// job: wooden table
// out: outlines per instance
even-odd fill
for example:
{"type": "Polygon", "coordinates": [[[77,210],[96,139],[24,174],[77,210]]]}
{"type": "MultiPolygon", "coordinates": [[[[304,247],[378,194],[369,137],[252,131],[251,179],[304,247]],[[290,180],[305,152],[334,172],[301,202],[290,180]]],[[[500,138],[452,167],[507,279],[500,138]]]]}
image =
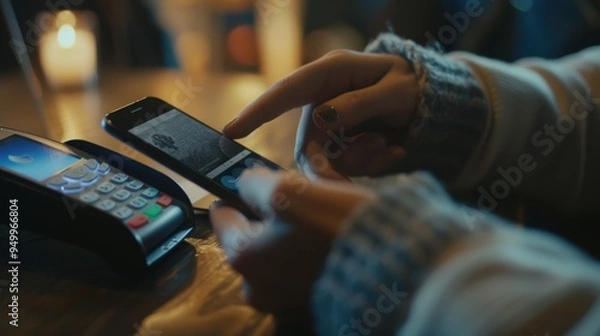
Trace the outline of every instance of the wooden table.
{"type": "MultiPolygon", "coordinates": [[[[151,336],[174,335],[237,335],[308,334],[307,330],[294,326],[278,327],[270,316],[261,314],[244,304],[241,288],[242,280],[227,264],[223,252],[217,243],[208,223],[200,222],[190,238],[165,261],[157,272],[140,284],[128,285],[112,273],[96,256],[78,248],[32,234],[20,233],[20,254],[22,263],[19,275],[19,328],[8,328],[8,295],[6,285],[7,273],[0,276],[2,315],[0,326],[0,335],[130,335],[151,336]]],[[[52,132],[50,136],[60,141],[77,138],[101,144],[164,171],[178,181],[198,207],[210,203],[213,198],[201,189],[141,154],[125,146],[105,133],[99,124],[104,114],[143,96],[159,96],[219,130],[267,87],[258,76],[250,74],[212,75],[192,77],[165,70],[145,70],[141,71],[114,71],[103,74],[97,90],[89,92],[67,92],[56,96],[47,113],[52,132]]],[[[269,124],[240,142],[287,168],[294,166],[292,152],[298,113],[291,113],[269,124]]],[[[0,125],[41,133],[40,117],[34,110],[30,94],[20,76],[0,78],[0,100],[3,104],[0,114],[0,125]]],[[[7,238],[6,227],[2,225],[2,242],[7,238]]],[[[6,265],[6,253],[2,252],[2,264],[6,265]]]]}

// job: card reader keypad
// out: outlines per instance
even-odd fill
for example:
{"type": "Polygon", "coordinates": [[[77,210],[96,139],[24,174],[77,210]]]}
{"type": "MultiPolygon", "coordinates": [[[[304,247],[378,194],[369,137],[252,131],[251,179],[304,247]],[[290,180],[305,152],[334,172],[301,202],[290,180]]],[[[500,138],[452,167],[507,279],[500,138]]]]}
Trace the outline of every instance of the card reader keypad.
{"type": "Polygon", "coordinates": [[[47,186],[106,212],[119,219],[133,230],[137,230],[155,221],[160,220],[162,214],[173,206],[171,196],[162,193],[157,189],[123,173],[103,162],[93,159],[89,159],[46,180],[47,186]]]}

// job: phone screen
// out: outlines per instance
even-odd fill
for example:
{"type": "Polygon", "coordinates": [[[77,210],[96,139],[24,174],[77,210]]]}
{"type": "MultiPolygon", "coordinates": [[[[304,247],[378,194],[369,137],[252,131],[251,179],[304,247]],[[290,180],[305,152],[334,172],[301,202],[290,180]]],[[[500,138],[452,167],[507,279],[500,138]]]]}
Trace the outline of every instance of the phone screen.
{"type": "Polygon", "coordinates": [[[193,170],[233,192],[237,193],[237,182],[244,169],[262,166],[274,169],[279,169],[279,167],[261,157],[187,115],[174,108],[167,112],[130,129],[130,133],[174,158],[193,170]]]}

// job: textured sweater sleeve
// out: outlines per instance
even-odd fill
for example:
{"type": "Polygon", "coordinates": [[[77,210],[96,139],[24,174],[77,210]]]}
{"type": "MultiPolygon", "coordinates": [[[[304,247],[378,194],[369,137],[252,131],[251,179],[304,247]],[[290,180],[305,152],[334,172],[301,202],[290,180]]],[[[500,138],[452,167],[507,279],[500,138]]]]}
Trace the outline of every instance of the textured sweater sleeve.
{"type": "Polygon", "coordinates": [[[571,214],[597,210],[600,200],[595,194],[600,187],[600,106],[600,46],[590,48],[573,55],[556,60],[528,59],[510,64],[462,52],[456,52],[443,55],[390,33],[382,34],[367,47],[368,52],[393,53],[403,56],[412,63],[418,77],[422,94],[416,115],[405,144],[408,153],[406,161],[398,171],[429,170],[444,181],[449,189],[460,192],[474,190],[500,201],[515,193],[563,213],[571,214]]]}
{"type": "Polygon", "coordinates": [[[466,53],[454,53],[449,56],[466,63],[473,71],[482,85],[490,103],[492,117],[489,129],[480,145],[455,183],[465,189],[476,187],[491,194],[499,201],[506,197],[507,189],[561,213],[572,214],[599,210],[600,199],[597,195],[600,185],[600,86],[600,46],[590,48],[558,60],[524,59],[512,65],[466,53]]]}
{"type": "Polygon", "coordinates": [[[556,237],[537,231],[507,227],[466,242],[462,252],[439,267],[422,285],[414,299],[410,315],[401,329],[403,335],[540,335],[600,335],[600,265],[556,237]]]}
{"type": "Polygon", "coordinates": [[[452,244],[479,231],[486,232],[489,226],[478,222],[466,223],[441,186],[430,174],[416,173],[409,176],[399,175],[392,180],[388,177],[378,190],[379,196],[378,200],[360,209],[352,218],[336,241],[325,265],[324,272],[315,286],[314,299],[315,317],[320,335],[390,335],[406,317],[410,302],[420,284],[425,278],[440,255],[452,244]]]}
{"type": "Polygon", "coordinates": [[[524,231],[488,214],[472,224],[465,220],[456,204],[450,200],[440,185],[429,174],[418,173],[385,178],[376,189],[379,198],[356,211],[346,224],[333,246],[321,276],[315,284],[312,301],[318,335],[390,335],[394,334],[419,335],[526,335],[563,334],[567,330],[598,330],[600,324],[594,314],[600,312],[600,270],[597,264],[557,239],[541,233],[524,231]]]}
{"type": "Polygon", "coordinates": [[[420,90],[419,102],[404,143],[407,150],[407,157],[397,171],[425,170],[432,172],[436,177],[448,183],[455,180],[483,138],[490,123],[489,106],[484,92],[473,71],[463,62],[447,57],[435,50],[422,47],[409,40],[403,39],[391,33],[383,33],[366,47],[365,52],[398,54],[408,60],[413,67],[418,79],[420,90]]]}

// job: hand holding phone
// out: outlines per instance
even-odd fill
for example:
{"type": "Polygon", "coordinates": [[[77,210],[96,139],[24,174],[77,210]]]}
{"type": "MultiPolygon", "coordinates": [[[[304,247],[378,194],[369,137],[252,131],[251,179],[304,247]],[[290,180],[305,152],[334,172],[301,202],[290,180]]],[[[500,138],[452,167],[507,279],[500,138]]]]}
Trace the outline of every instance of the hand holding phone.
{"type": "Polygon", "coordinates": [[[123,141],[132,145],[137,149],[217,196],[255,214],[256,212],[249,209],[240,198],[237,185],[242,172],[247,168],[264,167],[279,171],[281,167],[234,141],[226,137],[219,132],[166,102],[155,97],[147,97],[105,115],[103,126],[108,133],[123,141]]]}

